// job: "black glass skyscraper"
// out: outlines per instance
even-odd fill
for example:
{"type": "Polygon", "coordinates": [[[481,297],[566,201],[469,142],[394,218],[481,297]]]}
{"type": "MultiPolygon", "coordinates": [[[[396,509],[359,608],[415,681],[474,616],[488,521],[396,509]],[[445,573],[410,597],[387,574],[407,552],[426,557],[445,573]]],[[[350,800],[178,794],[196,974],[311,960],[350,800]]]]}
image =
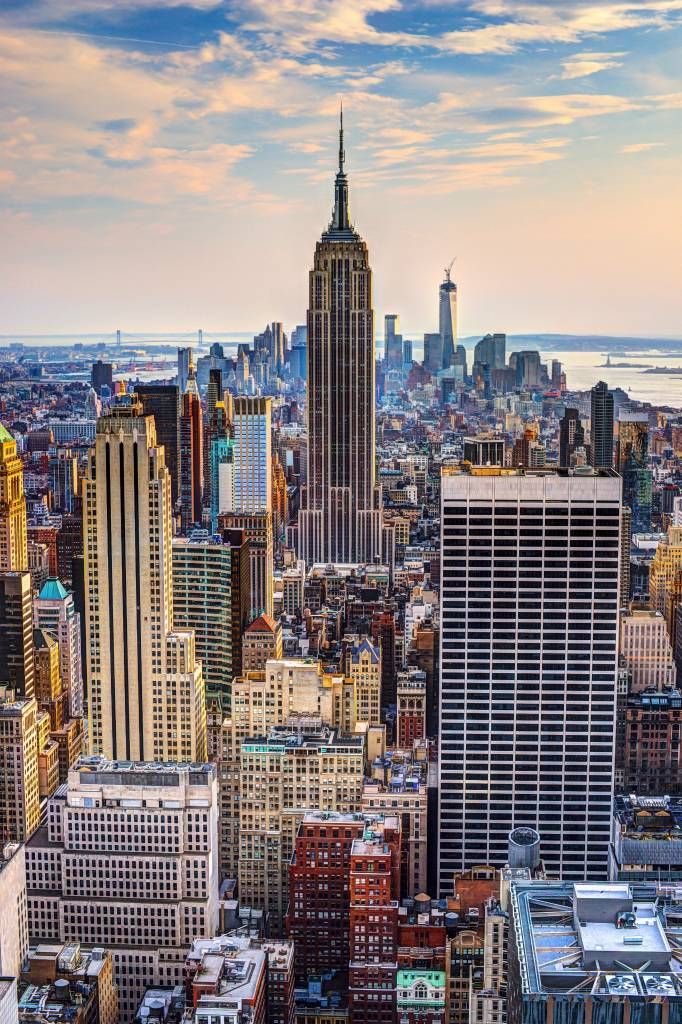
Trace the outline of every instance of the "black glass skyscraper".
{"type": "Polygon", "coordinates": [[[613,395],[605,382],[600,381],[591,390],[591,463],[596,468],[613,468],[614,419],[614,402],[613,395]]]}

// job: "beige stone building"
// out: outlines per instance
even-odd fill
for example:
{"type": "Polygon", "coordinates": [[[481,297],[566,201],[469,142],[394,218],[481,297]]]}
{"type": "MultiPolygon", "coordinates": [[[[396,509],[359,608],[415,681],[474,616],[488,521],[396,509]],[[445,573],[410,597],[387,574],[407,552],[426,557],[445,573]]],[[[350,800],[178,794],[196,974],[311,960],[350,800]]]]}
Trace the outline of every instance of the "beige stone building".
{"type": "Polygon", "coordinates": [[[380,648],[376,646],[367,638],[363,638],[349,649],[347,657],[347,673],[354,682],[356,699],[356,720],[366,722],[371,726],[380,725],[381,697],[381,657],[380,648]]]}
{"type": "Polygon", "coordinates": [[[0,572],[28,570],[26,510],[23,482],[23,465],[17,453],[16,441],[5,427],[0,423],[0,572]]]}
{"type": "Polygon", "coordinates": [[[25,841],[38,826],[40,814],[39,776],[38,761],[39,750],[38,725],[38,710],[35,698],[0,701],[0,842],[25,841]]]}
{"type": "Polygon", "coordinates": [[[637,692],[650,687],[660,690],[664,687],[673,687],[676,681],[676,668],[665,619],[659,611],[647,609],[633,608],[628,615],[622,615],[620,633],[620,654],[626,668],[630,674],[630,692],[637,692]]]}
{"type": "Polygon", "coordinates": [[[115,979],[120,991],[120,1018],[123,1024],[130,1020],[147,986],[181,984],[184,959],[195,938],[210,938],[218,928],[217,783],[215,766],[206,764],[112,762],[100,757],[83,758],[69,774],[68,786],[48,801],[47,824],[38,829],[25,848],[30,941],[35,942],[76,942],[113,949],[115,979]]]}
{"type": "Polygon", "coordinates": [[[130,404],[115,406],[111,413],[97,420],[97,433],[83,484],[87,663],[90,721],[90,745],[92,752],[123,760],[204,760],[206,756],[204,686],[200,667],[195,660],[193,633],[173,631],[171,519],[171,485],[163,448],[157,445],[154,418],[142,415],[142,406],[134,399],[130,404]]]}
{"type": "Polygon", "coordinates": [[[363,788],[362,801],[362,812],[370,817],[379,814],[396,816],[400,819],[402,878],[403,895],[412,897],[427,890],[427,788],[417,775],[406,771],[396,773],[389,787],[378,780],[366,781],[363,788]]]}
{"type": "Polygon", "coordinates": [[[249,541],[250,596],[250,618],[254,619],[263,614],[273,617],[274,607],[274,555],[273,518],[271,510],[257,513],[227,512],[220,515],[218,519],[219,529],[243,529],[249,541]]]}
{"type": "Polygon", "coordinates": [[[25,863],[25,853],[23,844],[9,843],[0,848],[0,911],[1,915],[0,936],[0,977],[14,977],[18,976],[27,953],[29,944],[28,929],[25,863]]]}
{"type": "Polygon", "coordinates": [[[288,899],[288,871],[298,828],[306,810],[353,812],[361,809],[364,768],[364,742],[361,736],[342,736],[335,730],[309,720],[302,720],[297,728],[285,725],[273,727],[267,735],[249,738],[242,742],[240,760],[239,847],[238,879],[240,892],[247,895],[250,905],[267,911],[274,929],[282,927],[288,899]]]}

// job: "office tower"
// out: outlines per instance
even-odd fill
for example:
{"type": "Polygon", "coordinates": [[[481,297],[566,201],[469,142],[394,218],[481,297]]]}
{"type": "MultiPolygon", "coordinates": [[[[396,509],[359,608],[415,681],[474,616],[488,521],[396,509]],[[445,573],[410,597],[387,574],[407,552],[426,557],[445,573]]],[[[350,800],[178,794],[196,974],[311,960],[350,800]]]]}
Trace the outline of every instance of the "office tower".
{"type": "Polygon", "coordinates": [[[225,712],[230,708],[232,678],[236,674],[233,659],[232,561],[234,549],[221,539],[209,536],[207,531],[196,531],[188,538],[173,538],[172,548],[173,615],[174,627],[180,631],[194,631],[196,656],[201,661],[207,706],[217,699],[225,712]]]}
{"type": "Polygon", "coordinates": [[[476,345],[474,349],[474,367],[477,365],[486,365],[491,369],[503,369],[506,364],[506,334],[499,333],[485,335],[476,345]]]}
{"type": "Polygon", "coordinates": [[[282,927],[287,906],[289,864],[293,853],[298,826],[306,809],[347,812],[360,811],[364,765],[364,741],[361,735],[343,736],[327,726],[312,725],[305,729],[302,722],[296,732],[288,725],[273,727],[268,734],[251,737],[241,743],[240,772],[238,881],[240,893],[248,893],[250,905],[268,911],[274,931],[282,927]]]}
{"type": "Polygon", "coordinates": [[[443,347],[441,333],[426,333],[423,340],[424,350],[424,357],[423,366],[431,373],[437,373],[442,369],[443,361],[443,347]]]}
{"type": "Polygon", "coordinates": [[[561,362],[556,359],[552,359],[551,364],[551,385],[555,390],[564,391],[564,376],[561,362]]]}
{"type": "Polygon", "coordinates": [[[441,340],[442,354],[442,367],[447,368],[455,364],[455,351],[457,335],[457,287],[450,277],[454,260],[445,270],[445,278],[439,289],[439,332],[441,340]]]}
{"type": "Polygon", "coordinates": [[[143,416],[141,404],[135,400],[114,406],[109,414],[98,419],[96,443],[90,452],[88,469],[84,482],[86,648],[91,752],[122,760],[202,760],[205,755],[204,691],[200,665],[194,659],[194,635],[173,631],[173,614],[170,479],[162,448],[157,445],[153,418],[143,416]]]}
{"type": "Polygon", "coordinates": [[[190,351],[187,387],[181,398],[181,409],[179,425],[180,459],[180,475],[179,489],[182,527],[185,531],[195,524],[201,525],[202,517],[203,483],[203,423],[201,401],[195,375],[195,371],[190,351]]]}
{"type": "Polygon", "coordinates": [[[100,359],[92,364],[91,375],[91,384],[97,395],[101,397],[102,393],[102,388],[105,387],[111,392],[113,388],[113,367],[111,363],[105,363],[100,359]]]}
{"type": "Polygon", "coordinates": [[[450,892],[453,873],[476,864],[502,864],[506,855],[508,831],[517,826],[531,826],[541,834],[547,868],[566,877],[604,877],[608,849],[616,691],[619,569],[620,479],[614,471],[575,471],[566,475],[472,468],[466,473],[449,466],[442,475],[442,610],[440,731],[439,892],[450,892]]]}
{"type": "Polygon", "coordinates": [[[248,544],[250,575],[250,618],[253,619],[262,614],[273,616],[274,603],[273,562],[274,558],[272,512],[250,513],[229,512],[220,514],[218,518],[219,531],[238,529],[244,531],[248,544]]]}
{"type": "Polygon", "coordinates": [[[272,455],[271,420],[272,398],[238,396],[234,400],[233,434],[234,442],[234,510],[242,514],[271,512],[272,507],[272,455]]]}
{"type": "Polygon", "coordinates": [[[23,483],[23,465],[17,453],[17,447],[14,439],[4,426],[0,423],[0,572],[28,570],[26,508],[23,483]]]}
{"type": "Polygon", "coordinates": [[[651,531],[652,491],[653,483],[652,472],[648,467],[648,433],[649,425],[647,413],[628,412],[621,410],[618,423],[617,468],[623,478],[623,504],[632,511],[632,531],[636,533],[645,533],[651,531]]]}
{"type": "Polygon", "coordinates": [[[52,510],[70,514],[74,511],[78,500],[78,459],[73,453],[71,449],[59,449],[49,455],[48,464],[48,471],[49,487],[52,494],[52,510]]]}
{"type": "Polygon", "coordinates": [[[272,460],[271,486],[272,494],[273,530],[275,542],[281,550],[286,538],[286,529],[288,514],[288,497],[285,471],[278,457],[274,456],[272,460]]]}
{"type": "Polygon", "coordinates": [[[584,447],[585,441],[584,429],[581,422],[579,411],[574,408],[567,407],[560,421],[559,450],[559,467],[568,468],[572,465],[571,457],[577,448],[584,447]]]}
{"type": "Polygon", "coordinates": [[[260,671],[265,669],[267,661],[271,659],[280,659],[283,654],[282,631],[281,623],[276,621],[270,616],[262,614],[249,625],[244,632],[242,642],[242,672],[260,671]]]}
{"type": "Polygon", "coordinates": [[[174,507],[179,493],[180,442],[179,437],[180,411],[180,391],[177,384],[136,384],[135,393],[142,404],[144,416],[154,416],[157,444],[164,447],[165,463],[171,475],[171,500],[174,507]]]}
{"type": "Polygon", "coordinates": [[[98,756],[82,759],[69,774],[68,781],[48,803],[46,826],[38,831],[26,852],[29,928],[32,943],[55,941],[115,947],[114,969],[120,997],[121,1021],[129,1022],[147,985],[181,985],[185,958],[195,938],[210,938],[218,927],[218,798],[215,766],[207,764],[113,762],[98,756]]]}
{"type": "Polygon", "coordinates": [[[36,700],[32,697],[0,701],[0,838],[2,842],[24,842],[37,828],[40,820],[38,716],[36,700]]]}
{"type": "Polygon", "coordinates": [[[177,351],[177,386],[180,395],[183,395],[187,389],[189,377],[189,369],[192,357],[192,352],[191,348],[185,347],[179,347],[177,351]]]}
{"type": "Polygon", "coordinates": [[[221,513],[231,511],[234,505],[234,443],[229,434],[229,419],[224,401],[218,401],[214,407],[210,444],[210,484],[211,530],[216,532],[218,524],[218,518],[221,513]]]}
{"type": "Polygon", "coordinates": [[[677,610],[682,602],[682,527],[670,526],[664,539],[658,544],[649,566],[649,576],[648,581],[650,606],[664,615],[673,650],[677,648],[678,636],[677,632],[678,620],[677,610]]]}
{"type": "Polygon", "coordinates": [[[633,693],[650,688],[657,690],[673,687],[676,681],[676,669],[673,657],[673,651],[663,615],[659,612],[651,609],[633,608],[630,613],[621,617],[619,654],[623,664],[629,674],[629,692],[633,693]]]}
{"type": "Polygon", "coordinates": [[[464,437],[463,460],[478,466],[505,466],[505,441],[492,434],[483,434],[472,437],[464,437]]]}
{"type": "Polygon", "coordinates": [[[271,326],[271,360],[275,369],[279,373],[284,367],[286,360],[286,336],[283,329],[283,324],[280,322],[273,322],[271,326]]]}
{"type": "Polygon", "coordinates": [[[411,368],[413,360],[413,344],[411,339],[404,339],[403,344],[403,369],[407,371],[411,368]]]}
{"type": "Polygon", "coordinates": [[[242,674],[242,636],[249,621],[251,604],[250,591],[250,565],[249,542],[245,530],[236,528],[221,529],[222,542],[229,546],[231,551],[231,653],[233,677],[242,674]]]}
{"type": "Polygon", "coordinates": [[[541,364],[539,352],[535,350],[525,350],[511,353],[509,360],[509,366],[515,373],[516,388],[533,390],[545,386],[546,376],[543,365],[541,364]]]}
{"type": "Polygon", "coordinates": [[[590,449],[592,465],[596,468],[605,467],[610,469],[613,465],[614,415],[614,406],[613,393],[609,391],[608,386],[605,382],[601,381],[591,389],[590,449]]]}
{"type": "Polygon", "coordinates": [[[398,904],[400,889],[400,824],[397,818],[385,819],[382,829],[369,828],[363,837],[354,840],[351,848],[349,890],[350,901],[349,920],[349,946],[350,950],[349,977],[349,1024],[358,1024],[371,1020],[377,1024],[393,1024],[396,1018],[396,1003],[398,904]]]}
{"type": "Polygon", "coordinates": [[[206,407],[207,419],[210,425],[213,418],[213,413],[218,402],[223,400],[223,393],[222,370],[218,367],[209,368],[209,378],[206,395],[206,407]]]}
{"type": "Polygon", "coordinates": [[[76,611],[73,596],[57,578],[49,578],[33,603],[33,618],[35,627],[49,631],[56,638],[59,648],[60,674],[66,697],[66,716],[74,718],[83,716],[83,683],[81,667],[80,616],[76,611]]]}
{"type": "Polygon", "coordinates": [[[58,577],[70,586],[73,581],[73,561],[75,557],[82,556],[83,550],[82,502],[79,495],[78,501],[73,513],[62,516],[62,524],[56,539],[58,577]]]}
{"type": "Polygon", "coordinates": [[[0,687],[7,687],[20,697],[32,697],[34,690],[34,666],[31,576],[29,572],[2,572],[0,576],[0,687]]]}
{"type": "MultiPolygon", "coordinates": [[[[5,844],[4,839],[0,851],[0,905],[2,917],[2,926],[0,930],[0,977],[18,977],[28,952],[28,927],[24,846],[14,842],[5,844]]],[[[0,1020],[5,1021],[0,1011],[0,1020]]]]}
{"type": "Polygon", "coordinates": [[[307,985],[307,978],[328,976],[347,971],[349,960],[349,888],[351,847],[354,839],[362,837],[365,827],[365,814],[311,811],[306,812],[298,828],[293,856],[289,868],[289,902],[286,924],[288,938],[294,942],[297,985],[307,985]]]}
{"type": "Polygon", "coordinates": [[[402,369],[403,361],[403,339],[400,333],[400,317],[396,314],[387,314],[384,318],[384,360],[386,369],[402,369]]]}
{"type": "Polygon", "coordinates": [[[335,202],[332,221],[316,246],[313,268],[309,280],[308,339],[308,465],[307,484],[299,517],[298,539],[300,556],[309,564],[316,562],[372,562],[381,552],[381,526],[380,493],[375,476],[375,363],[371,274],[367,246],[350,223],[347,177],[344,170],[343,127],[342,120],[339,138],[339,166],[335,184],[335,202]]]}
{"type": "Polygon", "coordinates": [[[382,703],[381,686],[381,652],[379,646],[375,646],[366,637],[351,646],[347,652],[346,663],[346,673],[354,682],[356,698],[356,715],[357,721],[365,722],[372,726],[380,724],[380,715],[382,703]]]}
{"type": "Polygon", "coordinates": [[[397,745],[399,749],[408,750],[412,749],[414,742],[426,738],[426,673],[414,668],[398,674],[397,693],[397,710],[396,731],[397,745]]]}

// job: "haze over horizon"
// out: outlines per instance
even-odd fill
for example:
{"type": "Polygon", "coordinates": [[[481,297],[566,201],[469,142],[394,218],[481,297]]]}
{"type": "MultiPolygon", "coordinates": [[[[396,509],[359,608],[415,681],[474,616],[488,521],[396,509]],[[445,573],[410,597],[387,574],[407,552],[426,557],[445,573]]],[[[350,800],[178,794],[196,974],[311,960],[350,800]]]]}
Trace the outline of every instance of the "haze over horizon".
{"type": "Polygon", "coordinates": [[[682,0],[606,3],[565,0],[519,4],[506,0],[299,0],[268,4],[261,0],[9,0],[0,16],[0,78],[4,119],[0,134],[0,222],[5,240],[0,294],[2,334],[87,333],[92,324],[133,324],[136,332],[157,332],[160,321],[178,333],[224,323],[231,332],[250,331],[265,318],[302,323],[314,243],[328,222],[332,199],[338,103],[343,96],[352,219],[372,250],[377,334],[384,312],[399,312],[406,334],[435,329],[441,270],[455,254],[462,336],[488,332],[681,336],[679,225],[682,220],[680,46],[682,42],[682,0]]]}

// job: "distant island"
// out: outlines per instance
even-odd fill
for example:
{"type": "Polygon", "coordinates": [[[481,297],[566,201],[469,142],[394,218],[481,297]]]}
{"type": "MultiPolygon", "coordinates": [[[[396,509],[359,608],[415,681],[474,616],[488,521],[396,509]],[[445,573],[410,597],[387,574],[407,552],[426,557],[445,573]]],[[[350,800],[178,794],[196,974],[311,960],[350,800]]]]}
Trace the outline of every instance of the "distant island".
{"type": "Polygon", "coordinates": [[[655,368],[651,364],[647,364],[623,362],[612,362],[607,357],[607,361],[603,364],[599,364],[599,368],[635,369],[636,368],[648,371],[655,368]]]}
{"type": "Polygon", "coordinates": [[[653,374],[682,375],[682,367],[670,367],[663,366],[659,367],[651,367],[643,370],[642,373],[653,374]]]}

